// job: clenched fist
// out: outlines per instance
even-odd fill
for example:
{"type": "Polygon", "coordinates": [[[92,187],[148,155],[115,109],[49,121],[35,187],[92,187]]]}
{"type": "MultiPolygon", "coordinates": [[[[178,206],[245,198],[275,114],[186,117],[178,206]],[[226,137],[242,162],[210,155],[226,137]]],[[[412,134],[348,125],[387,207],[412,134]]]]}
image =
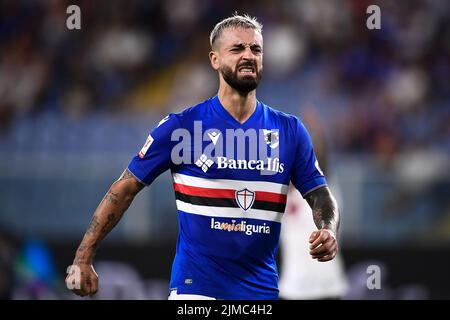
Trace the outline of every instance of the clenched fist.
{"type": "Polygon", "coordinates": [[[65,281],[67,287],[76,294],[80,296],[87,296],[85,295],[93,296],[98,290],[98,276],[91,264],[75,264],[68,267],[68,274],[65,281]]]}
{"type": "Polygon", "coordinates": [[[317,231],[313,231],[309,239],[310,247],[310,253],[313,259],[317,259],[318,261],[323,262],[331,260],[336,256],[338,250],[338,246],[335,234],[330,230],[326,229],[322,229],[317,231]]]}

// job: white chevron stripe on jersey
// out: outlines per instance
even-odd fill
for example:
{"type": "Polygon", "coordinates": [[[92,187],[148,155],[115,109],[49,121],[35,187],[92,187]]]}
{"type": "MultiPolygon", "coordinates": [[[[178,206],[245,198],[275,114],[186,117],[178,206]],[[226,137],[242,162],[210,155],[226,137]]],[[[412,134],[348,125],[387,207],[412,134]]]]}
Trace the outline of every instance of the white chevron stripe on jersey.
{"type": "Polygon", "coordinates": [[[255,209],[252,208],[247,211],[245,211],[240,208],[219,207],[207,206],[195,205],[181,201],[182,200],[176,200],[177,209],[188,213],[212,217],[240,218],[246,218],[263,220],[276,222],[280,223],[283,215],[283,213],[278,213],[278,212],[255,209]]]}
{"type": "Polygon", "coordinates": [[[217,189],[229,189],[240,190],[246,188],[250,189],[253,191],[260,191],[276,193],[283,194],[287,194],[288,189],[288,185],[280,184],[271,182],[259,181],[252,181],[248,180],[246,181],[239,180],[221,179],[208,179],[196,177],[191,176],[177,173],[173,173],[173,178],[175,183],[198,187],[217,189]]]}

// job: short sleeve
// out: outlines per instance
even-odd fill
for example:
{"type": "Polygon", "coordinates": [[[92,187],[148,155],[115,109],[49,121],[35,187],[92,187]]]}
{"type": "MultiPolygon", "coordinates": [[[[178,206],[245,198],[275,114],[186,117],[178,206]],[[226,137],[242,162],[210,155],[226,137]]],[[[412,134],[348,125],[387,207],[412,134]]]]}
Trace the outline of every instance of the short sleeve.
{"type": "Polygon", "coordinates": [[[295,118],[296,123],[295,128],[296,126],[296,146],[295,157],[291,179],[292,182],[302,195],[304,197],[310,192],[320,187],[327,185],[327,182],[321,170],[314,152],[310,136],[302,122],[299,119],[295,118]]]}
{"type": "Polygon", "coordinates": [[[175,142],[171,141],[171,136],[173,131],[180,127],[179,124],[179,120],[176,114],[169,114],[168,116],[161,120],[157,126],[151,131],[144,145],[140,151],[131,161],[128,166],[128,170],[140,181],[146,185],[150,184],[162,173],[172,167],[171,152],[175,142]]]}

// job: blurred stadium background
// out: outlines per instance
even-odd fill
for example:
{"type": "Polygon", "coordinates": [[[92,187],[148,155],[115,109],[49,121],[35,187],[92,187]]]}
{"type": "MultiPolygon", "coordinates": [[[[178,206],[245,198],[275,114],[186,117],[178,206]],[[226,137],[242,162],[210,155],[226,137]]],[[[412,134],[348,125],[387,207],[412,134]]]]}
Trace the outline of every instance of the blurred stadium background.
{"type": "MultiPolygon", "coordinates": [[[[422,299],[450,298],[450,178],[449,174],[450,128],[450,2],[442,0],[416,1],[317,0],[265,1],[228,0],[108,1],[10,1],[0,0],[0,299],[76,299],[64,286],[65,271],[100,199],[145,141],[148,131],[167,113],[177,111],[214,95],[217,89],[217,77],[208,64],[209,32],[218,20],[231,15],[235,10],[257,16],[264,25],[264,77],[257,96],[269,105],[300,116],[312,133],[317,148],[327,153],[327,173],[334,186],[342,208],[341,245],[349,287],[346,299],[422,299]],[[368,290],[366,268],[372,264],[381,266],[382,290],[368,290]],[[66,7],[75,3],[81,7],[81,30],[68,30],[66,7]],[[368,30],[366,7],[375,3],[381,7],[381,30],[368,30]]],[[[141,192],[121,222],[103,243],[97,254],[96,268],[100,276],[101,289],[97,298],[165,299],[177,232],[177,219],[170,175],[165,173],[149,188],[141,192]]]]}

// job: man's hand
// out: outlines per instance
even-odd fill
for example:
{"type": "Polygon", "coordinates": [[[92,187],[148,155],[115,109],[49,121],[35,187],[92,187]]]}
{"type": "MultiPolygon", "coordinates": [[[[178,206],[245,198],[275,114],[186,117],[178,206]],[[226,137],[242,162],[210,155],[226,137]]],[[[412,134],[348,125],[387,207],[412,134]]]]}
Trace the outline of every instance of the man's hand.
{"type": "Polygon", "coordinates": [[[92,296],[97,293],[98,289],[98,276],[91,264],[75,264],[70,266],[68,270],[68,274],[65,281],[68,288],[76,294],[83,297],[87,295],[92,296]]]}
{"type": "Polygon", "coordinates": [[[326,229],[322,229],[317,231],[313,231],[309,239],[310,247],[310,253],[313,259],[316,259],[321,262],[325,262],[333,259],[337,255],[338,246],[336,238],[334,234],[331,230],[326,229]]]}
{"type": "Polygon", "coordinates": [[[323,262],[331,260],[336,256],[338,248],[336,237],[337,232],[339,228],[339,212],[337,203],[326,185],[307,194],[305,198],[312,209],[313,219],[316,225],[319,230],[312,233],[309,239],[310,244],[310,253],[313,259],[323,262]]]}

